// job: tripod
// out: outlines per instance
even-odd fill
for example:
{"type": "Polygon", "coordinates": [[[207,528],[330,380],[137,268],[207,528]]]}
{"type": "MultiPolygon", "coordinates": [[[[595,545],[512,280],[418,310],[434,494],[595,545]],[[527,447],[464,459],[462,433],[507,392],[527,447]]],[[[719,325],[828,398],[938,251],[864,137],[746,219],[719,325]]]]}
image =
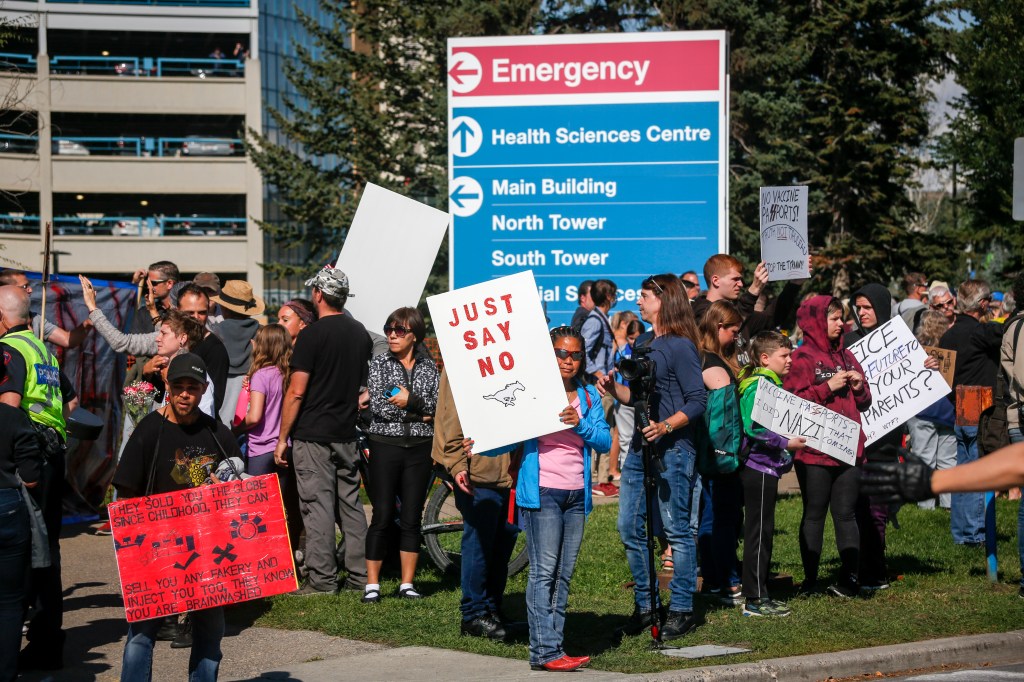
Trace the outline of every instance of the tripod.
{"type": "Polygon", "coordinates": [[[646,527],[646,542],[650,599],[650,622],[653,645],[656,649],[662,644],[659,614],[659,586],[655,561],[655,544],[654,529],[655,497],[657,493],[656,473],[664,472],[664,464],[657,455],[655,446],[644,437],[643,430],[650,425],[647,399],[645,397],[634,401],[636,419],[635,430],[640,436],[642,444],[641,450],[645,499],[646,527]]]}

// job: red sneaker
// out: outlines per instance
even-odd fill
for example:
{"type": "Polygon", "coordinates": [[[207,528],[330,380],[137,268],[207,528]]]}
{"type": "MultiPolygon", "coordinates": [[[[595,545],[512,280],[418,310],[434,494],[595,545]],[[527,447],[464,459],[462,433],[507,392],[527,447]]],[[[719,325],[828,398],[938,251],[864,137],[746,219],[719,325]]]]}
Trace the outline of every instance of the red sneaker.
{"type": "Polygon", "coordinates": [[[576,670],[583,666],[582,659],[570,657],[566,655],[562,657],[540,665],[531,665],[531,669],[536,670],[544,670],[552,672],[568,672],[576,670]]]}
{"type": "Polygon", "coordinates": [[[108,536],[112,535],[112,529],[109,520],[96,529],[95,534],[97,535],[108,536]]]}

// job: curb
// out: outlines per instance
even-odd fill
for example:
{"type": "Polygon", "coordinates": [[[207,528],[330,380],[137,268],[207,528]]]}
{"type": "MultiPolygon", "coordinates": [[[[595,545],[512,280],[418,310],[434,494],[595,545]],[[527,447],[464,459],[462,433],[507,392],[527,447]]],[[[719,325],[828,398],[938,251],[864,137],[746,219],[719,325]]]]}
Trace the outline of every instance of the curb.
{"type": "Polygon", "coordinates": [[[1001,664],[1021,661],[1024,657],[1024,629],[1011,632],[946,638],[829,653],[770,659],[752,663],[712,666],[671,671],[654,675],[639,675],[633,678],[654,682],[746,682],[754,680],[811,682],[833,678],[851,677],[878,672],[891,673],[949,665],[1001,664]]]}

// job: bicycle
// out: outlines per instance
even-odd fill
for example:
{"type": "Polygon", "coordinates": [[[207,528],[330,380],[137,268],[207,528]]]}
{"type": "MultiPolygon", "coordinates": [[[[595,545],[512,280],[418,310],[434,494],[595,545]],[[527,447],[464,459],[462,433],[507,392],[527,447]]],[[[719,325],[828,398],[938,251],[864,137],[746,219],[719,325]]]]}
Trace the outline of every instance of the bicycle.
{"type": "MultiPolygon", "coordinates": [[[[454,493],[454,481],[444,468],[435,464],[427,484],[427,498],[421,523],[421,532],[428,555],[440,572],[458,572],[461,567],[461,538],[463,530],[462,515],[455,504],[454,493]]],[[[509,562],[508,575],[513,576],[525,569],[529,562],[525,541],[525,533],[520,532],[509,562]]],[[[357,428],[357,445],[363,461],[364,481],[370,455],[368,436],[363,430],[357,428]]],[[[402,502],[396,497],[396,507],[399,512],[402,502]]],[[[396,522],[401,514],[395,513],[396,522]]]]}
{"type": "MultiPolygon", "coordinates": [[[[429,497],[425,507],[421,529],[428,554],[439,570],[457,572],[461,565],[461,536],[463,529],[462,516],[455,504],[453,488],[455,484],[453,480],[443,468],[435,464],[432,477],[428,485],[429,497]]],[[[513,576],[525,569],[528,565],[529,561],[525,543],[525,533],[520,532],[509,562],[508,575],[513,576]]]]}

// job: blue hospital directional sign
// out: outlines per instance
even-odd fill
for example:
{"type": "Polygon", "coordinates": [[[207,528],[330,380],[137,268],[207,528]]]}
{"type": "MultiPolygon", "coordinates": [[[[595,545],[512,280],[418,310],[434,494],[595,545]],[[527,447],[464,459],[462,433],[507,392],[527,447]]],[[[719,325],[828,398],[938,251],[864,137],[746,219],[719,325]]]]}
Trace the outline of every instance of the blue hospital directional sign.
{"type": "Polygon", "coordinates": [[[653,273],[699,270],[710,255],[727,250],[727,112],[724,32],[451,39],[449,43],[449,202],[453,220],[450,236],[451,282],[454,289],[531,268],[553,324],[568,322],[577,304],[576,287],[584,279],[609,278],[619,285],[619,310],[634,307],[641,281],[653,273]]]}

